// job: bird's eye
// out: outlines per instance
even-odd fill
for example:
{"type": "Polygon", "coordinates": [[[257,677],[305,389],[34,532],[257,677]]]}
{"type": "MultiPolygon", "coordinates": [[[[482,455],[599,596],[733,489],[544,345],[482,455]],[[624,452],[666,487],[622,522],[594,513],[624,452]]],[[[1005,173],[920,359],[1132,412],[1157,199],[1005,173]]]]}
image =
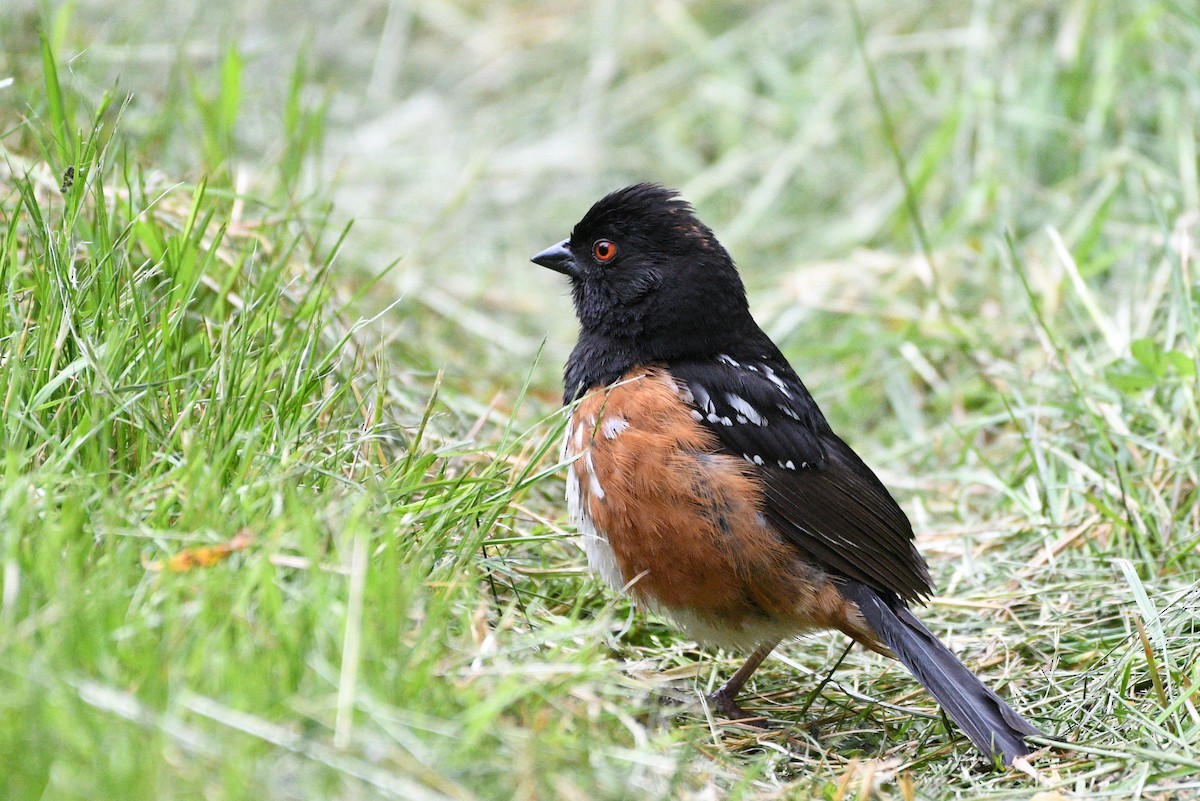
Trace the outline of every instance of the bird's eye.
{"type": "Polygon", "coordinates": [[[592,254],[596,261],[602,263],[606,263],[612,260],[615,256],[617,252],[617,246],[609,240],[602,239],[596,241],[593,245],[592,254]]]}

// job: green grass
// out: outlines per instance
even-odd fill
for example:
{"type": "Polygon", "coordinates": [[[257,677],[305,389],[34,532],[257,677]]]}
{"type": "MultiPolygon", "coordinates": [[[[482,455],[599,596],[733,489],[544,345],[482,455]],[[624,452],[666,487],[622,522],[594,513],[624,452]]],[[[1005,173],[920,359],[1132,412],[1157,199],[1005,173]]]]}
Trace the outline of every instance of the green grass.
{"type": "Polygon", "coordinates": [[[214,1],[192,18],[168,2],[84,13],[74,4],[0,10],[0,798],[69,798],[1030,798],[1040,790],[1081,797],[1183,798],[1200,794],[1200,558],[1200,160],[1200,15],[1184,2],[967,4],[862,2],[848,3],[681,4],[424,2],[287,10],[214,1]],[[913,518],[940,591],[922,618],[1060,745],[1033,761],[1039,776],[988,772],[902,668],[823,634],[786,646],[753,678],[746,703],[782,722],[768,733],[712,725],[695,701],[737,667],[739,655],[707,653],[598,585],[562,523],[557,373],[573,336],[565,288],[524,261],[563,233],[602,191],[646,177],[681,187],[741,263],[758,316],[806,379],[836,427],[876,467],[913,518]],[[250,543],[211,567],[173,571],[171,558],[241,537],[250,543]]]}

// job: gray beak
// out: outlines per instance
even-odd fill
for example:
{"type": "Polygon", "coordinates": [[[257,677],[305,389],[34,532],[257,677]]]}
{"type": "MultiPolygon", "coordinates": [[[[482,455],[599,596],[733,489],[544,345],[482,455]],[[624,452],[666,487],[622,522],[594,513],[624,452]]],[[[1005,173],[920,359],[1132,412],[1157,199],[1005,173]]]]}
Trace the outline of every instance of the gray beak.
{"type": "Polygon", "coordinates": [[[569,240],[563,240],[532,257],[531,262],[572,277],[577,274],[577,267],[574,256],[567,247],[569,240]]]}

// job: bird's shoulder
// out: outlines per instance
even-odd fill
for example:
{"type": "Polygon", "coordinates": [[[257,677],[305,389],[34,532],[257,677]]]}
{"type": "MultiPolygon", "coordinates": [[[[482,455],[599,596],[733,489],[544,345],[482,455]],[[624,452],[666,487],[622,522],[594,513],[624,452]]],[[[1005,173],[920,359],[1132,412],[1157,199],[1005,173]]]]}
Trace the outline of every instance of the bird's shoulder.
{"type": "Polygon", "coordinates": [[[760,466],[771,465],[790,470],[819,469],[828,463],[828,439],[833,433],[822,412],[801,380],[783,358],[767,353],[757,357],[720,353],[711,358],[684,360],[668,365],[668,370],[681,389],[684,400],[691,406],[693,418],[716,433],[725,448],[760,466]]]}

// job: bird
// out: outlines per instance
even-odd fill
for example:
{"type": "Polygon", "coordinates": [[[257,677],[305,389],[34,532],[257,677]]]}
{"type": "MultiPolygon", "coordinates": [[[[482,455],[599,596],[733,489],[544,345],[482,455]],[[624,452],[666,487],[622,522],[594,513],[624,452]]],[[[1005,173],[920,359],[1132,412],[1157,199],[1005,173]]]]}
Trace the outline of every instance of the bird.
{"type": "Polygon", "coordinates": [[[911,611],[934,593],[929,568],[915,546],[912,524],[879,478],[834,431],[799,376],[751,314],[743,282],[729,253],[678,192],[655,183],[640,183],[614,191],[595,202],[566,238],[530,259],[568,277],[580,334],[565,365],[563,404],[570,410],[563,443],[568,514],[579,534],[591,570],[641,605],[662,613],[700,643],[750,653],[746,663],[708,698],[711,707],[732,721],[756,721],[735,700],[745,682],[780,642],[814,630],[839,630],[872,651],[897,659],[917,678],[986,758],[1007,765],[1033,751],[1025,738],[1042,733],[977,678],[911,611]]]}

